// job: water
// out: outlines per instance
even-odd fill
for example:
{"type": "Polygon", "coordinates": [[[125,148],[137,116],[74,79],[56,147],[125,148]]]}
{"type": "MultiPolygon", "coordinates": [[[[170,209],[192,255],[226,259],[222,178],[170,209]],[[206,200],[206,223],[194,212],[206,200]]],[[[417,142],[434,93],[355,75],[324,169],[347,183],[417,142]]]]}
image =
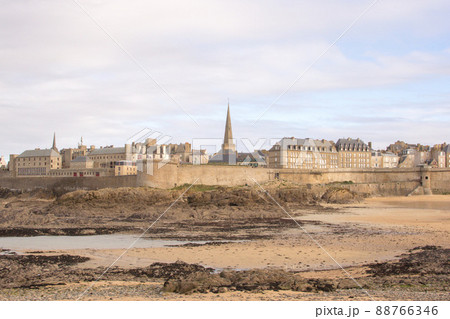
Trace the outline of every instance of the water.
{"type": "Polygon", "coordinates": [[[0,248],[15,250],[57,250],[80,249],[127,249],[132,243],[134,248],[150,248],[163,247],[169,245],[181,245],[189,243],[205,244],[205,241],[188,241],[166,240],[147,238],[140,238],[136,243],[137,235],[115,234],[109,235],[74,236],[46,236],[24,237],[0,237],[0,248]]]}
{"type": "Polygon", "coordinates": [[[418,201],[412,201],[408,202],[408,201],[385,200],[384,200],[383,199],[382,203],[392,206],[404,208],[421,209],[422,209],[444,210],[445,211],[450,210],[450,203],[447,201],[441,201],[437,200],[431,201],[424,200],[418,201]]]}

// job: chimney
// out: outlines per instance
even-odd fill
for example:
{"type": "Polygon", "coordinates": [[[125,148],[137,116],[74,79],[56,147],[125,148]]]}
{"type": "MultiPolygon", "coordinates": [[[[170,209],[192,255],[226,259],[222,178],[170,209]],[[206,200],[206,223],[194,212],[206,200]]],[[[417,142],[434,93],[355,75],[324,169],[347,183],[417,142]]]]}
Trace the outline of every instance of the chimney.
{"type": "Polygon", "coordinates": [[[372,149],[372,142],[368,142],[369,151],[370,150],[372,149]]]}

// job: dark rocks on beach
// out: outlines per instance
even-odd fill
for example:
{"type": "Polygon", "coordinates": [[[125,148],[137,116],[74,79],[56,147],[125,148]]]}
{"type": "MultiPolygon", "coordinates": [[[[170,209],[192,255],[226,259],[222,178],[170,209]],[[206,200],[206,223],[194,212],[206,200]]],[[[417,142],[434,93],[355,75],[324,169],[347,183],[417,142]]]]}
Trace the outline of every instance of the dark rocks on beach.
{"type": "Polygon", "coordinates": [[[255,269],[257,270],[239,271],[223,271],[219,274],[215,273],[193,273],[184,278],[174,279],[170,279],[165,282],[163,291],[187,294],[195,292],[204,293],[208,292],[221,293],[231,290],[248,291],[275,290],[273,291],[285,290],[302,291],[307,292],[332,291],[336,289],[331,281],[316,279],[305,279],[296,274],[281,270],[255,269]]]}
{"type": "Polygon", "coordinates": [[[423,247],[417,247],[411,250],[409,254],[402,255],[398,261],[373,264],[369,265],[370,269],[367,271],[374,277],[397,275],[413,275],[417,274],[450,275],[450,249],[446,249],[436,246],[425,246],[423,247]]]}
{"type": "Polygon", "coordinates": [[[197,273],[204,273],[208,274],[213,272],[215,270],[212,268],[206,268],[200,265],[194,264],[190,264],[180,261],[173,263],[154,263],[147,267],[141,268],[132,269],[127,272],[137,277],[145,276],[149,278],[177,278],[189,276],[190,274],[197,273]]]}

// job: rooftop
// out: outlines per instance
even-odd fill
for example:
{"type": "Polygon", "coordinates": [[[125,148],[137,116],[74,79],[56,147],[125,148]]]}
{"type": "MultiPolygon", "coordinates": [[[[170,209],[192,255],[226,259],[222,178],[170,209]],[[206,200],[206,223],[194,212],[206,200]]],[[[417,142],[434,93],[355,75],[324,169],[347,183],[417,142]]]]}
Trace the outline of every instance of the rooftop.
{"type": "Polygon", "coordinates": [[[61,155],[53,149],[36,149],[34,150],[27,150],[22,153],[18,156],[19,158],[34,157],[49,157],[47,156],[57,157],[61,155]]]}
{"type": "Polygon", "coordinates": [[[92,160],[86,156],[80,156],[71,161],[74,162],[82,162],[80,163],[87,162],[92,162],[92,160]]]}
{"type": "Polygon", "coordinates": [[[116,154],[122,154],[126,152],[125,149],[125,147],[103,147],[105,148],[96,149],[92,150],[89,154],[90,155],[99,155],[116,154]]]}
{"type": "Polygon", "coordinates": [[[314,147],[326,148],[330,149],[333,145],[330,141],[326,140],[319,140],[310,138],[300,139],[292,137],[285,137],[275,144],[279,145],[283,147],[283,148],[289,145],[309,146],[314,147]]]}

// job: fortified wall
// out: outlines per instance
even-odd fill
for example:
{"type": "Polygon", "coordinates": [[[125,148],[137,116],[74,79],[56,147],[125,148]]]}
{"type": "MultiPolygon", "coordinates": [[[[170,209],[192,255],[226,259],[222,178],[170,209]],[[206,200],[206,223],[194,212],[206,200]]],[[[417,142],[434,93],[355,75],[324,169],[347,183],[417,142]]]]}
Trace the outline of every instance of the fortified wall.
{"type": "Polygon", "coordinates": [[[450,194],[450,169],[425,168],[391,169],[363,169],[359,170],[349,169],[307,170],[256,168],[244,166],[210,165],[181,165],[173,163],[162,164],[158,163],[148,163],[139,171],[137,176],[80,177],[34,177],[26,178],[0,177],[0,187],[27,190],[38,188],[61,189],[68,191],[79,189],[97,189],[109,187],[136,187],[143,186],[167,189],[186,184],[195,184],[230,186],[262,184],[271,181],[283,180],[303,185],[332,184],[358,192],[373,195],[407,195],[413,192],[419,194],[450,194]]]}
{"type": "Polygon", "coordinates": [[[310,185],[339,183],[339,187],[345,187],[351,190],[374,195],[408,195],[419,187],[425,193],[450,193],[450,169],[411,168],[401,169],[363,169],[359,170],[351,169],[304,170],[288,169],[253,168],[244,166],[208,165],[179,165],[172,163],[168,163],[159,168],[157,163],[149,166],[145,164],[142,171],[138,172],[137,185],[164,188],[169,188],[192,183],[208,185],[236,186],[241,185],[252,185],[256,182],[261,184],[270,181],[283,180],[299,184],[310,185]]]}
{"type": "Polygon", "coordinates": [[[40,188],[54,190],[61,189],[68,191],[83,189],[90,190],[110,187],[114,188],[121,187],[134,187],[138,186],[136,182],[136,176],[107,176],[103,177],[84,177],[80,178],[72,177],[26,177],[16,178],[14,177],[0,178],[0,187],[12,189],[29,190],[40,188]]]}

